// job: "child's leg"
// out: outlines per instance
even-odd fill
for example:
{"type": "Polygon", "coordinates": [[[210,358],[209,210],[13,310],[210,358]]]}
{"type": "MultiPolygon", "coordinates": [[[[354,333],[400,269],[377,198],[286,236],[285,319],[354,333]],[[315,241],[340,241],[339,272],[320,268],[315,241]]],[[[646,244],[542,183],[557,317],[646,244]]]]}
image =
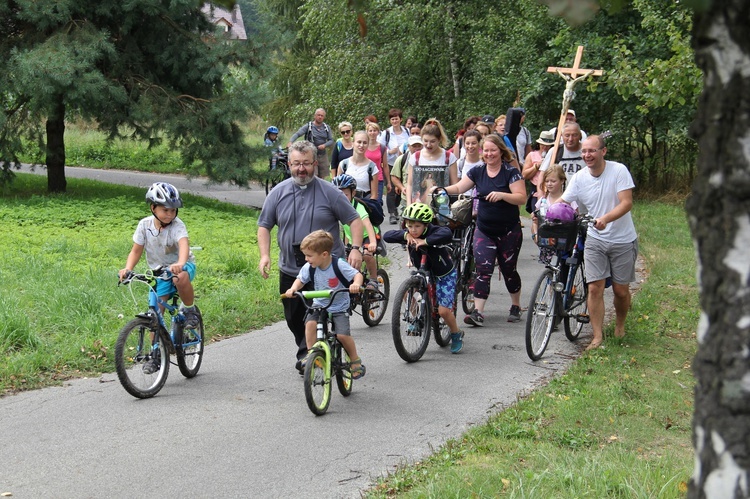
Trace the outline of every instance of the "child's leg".
{"type": "Polygon", "coordinates": [[[310,320],[305,323],[305,330],[306,344],[309,351],[312,347],[317,341],[317,320],[310,320]]]}
{"type": "Polygon", "coordinates": [[[445,322],[449,329],[452,333],[460,331],[454,314],[451,308],[440,306],[438,308],[438,312],[440,316],[445,322]]]}
{"type": "Polygon", "coordinates": [[[183,305],[188,308],[193,306],[195,297],[192,282],[195,276],[196,270],[195,264],[191,263],[187,263],[183,268],[183,272],[174,277],[172,281],[180,296],[180,299],[183,305]]]}
{"type": "Polygon", "coordinates": [[[355,343],[352,337],[347,335],[336,335],[337,339],[342,345],[349,357],[352,361],[359,358],[355,343]]]}
{"type": "Polygon", "coordinates": [[[373,280],[377,280],[377,264],[374,257],[369,254],[365,254],[363,257],[367,270],[369,278],[373,280]]]}

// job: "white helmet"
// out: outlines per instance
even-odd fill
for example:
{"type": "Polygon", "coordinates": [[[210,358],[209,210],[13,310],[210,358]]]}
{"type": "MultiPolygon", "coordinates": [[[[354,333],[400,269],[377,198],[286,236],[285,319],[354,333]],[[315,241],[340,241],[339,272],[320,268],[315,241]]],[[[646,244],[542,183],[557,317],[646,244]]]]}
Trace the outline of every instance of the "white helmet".
{"type": "Polygon", "coordinates": [[[167,208],[179,208],[183,206],[183,204],[178,190],[171,184],[164,182],[156,182],[149,187],[146,196],[146,200],[151,204],[161,205],[167,208]]]}

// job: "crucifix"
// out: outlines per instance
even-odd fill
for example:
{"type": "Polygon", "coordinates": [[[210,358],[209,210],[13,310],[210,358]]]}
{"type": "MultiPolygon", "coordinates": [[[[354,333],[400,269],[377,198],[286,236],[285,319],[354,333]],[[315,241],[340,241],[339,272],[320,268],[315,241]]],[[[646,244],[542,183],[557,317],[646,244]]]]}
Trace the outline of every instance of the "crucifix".
{"type": "Polygon", "coordinates": [[[558,150],[562,131],[571,101],[575,98],[574,88],[577,82],[585,78],[592,76],[603,76],[603,70],[585,69],[579,67],[581,62],[584,46],[578,46],[573,66],[572,68],[556,67],[548,67],[546,72],[556,73],[566,81],[566,86],[563,97],[561,114],[557,128],[554,147],[551,153],[552,154],[550,164],[554,163],[554,159],[558,150]]]}

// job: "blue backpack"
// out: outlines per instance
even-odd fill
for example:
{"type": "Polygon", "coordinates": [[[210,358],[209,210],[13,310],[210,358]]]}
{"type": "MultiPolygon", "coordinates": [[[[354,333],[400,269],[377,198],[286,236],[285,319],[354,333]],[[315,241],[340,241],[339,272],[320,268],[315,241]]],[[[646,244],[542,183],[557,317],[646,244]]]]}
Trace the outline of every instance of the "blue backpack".
{"type": "Polygon", "coordinates": [[[368,214],[370,221],[374,227],[380,226],[384,221],[384,213],[382,205],[379,200],[376,199],[355,197],[354,199],[364,206],[368,214]]]}

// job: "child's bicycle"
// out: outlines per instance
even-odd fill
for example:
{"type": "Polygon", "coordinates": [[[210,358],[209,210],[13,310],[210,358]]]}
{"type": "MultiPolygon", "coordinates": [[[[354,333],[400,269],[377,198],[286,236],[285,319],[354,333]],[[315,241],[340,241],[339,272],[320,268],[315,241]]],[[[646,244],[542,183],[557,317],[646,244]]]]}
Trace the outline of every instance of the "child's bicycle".
{"type": "Polygon", "coordinates": [[[270,160],[269,158],[269,170],[266,175],[265,186],[266,196],[280,182],[290,177],[291,175],[288,163],[288,151],[280,147],[273,150],[270,160]]]}
{"type": "Polygon", "coordinates": [[[166,382],[170,365],[170,354],[175,354],[179,370],[187,379],[196,376],[201,366],[204,347],[204,338],[202,317],[197,328],[185,328],[185,316],[179,311],[179,296],[174,293],[168,303],[156,295],[155,286],[156,280],[172,280],[172,273],[164,266],[154,270],[149,270],[142,274],[130,272],[119,284],[127,285],[133,295],[132,283],[142,282],[148,286],[148,312],[140,313],[123,327],[119,334],[115,348],[115,364],[119,380],[127,392],[138,398],[150,398],[157,394],[166,382]],[[168,311],[172,318],[168,321],[162,311],[162,307],[168,311]]]}
{"type": "MultiPolygon", "coordinates": [[[[386,313],[389,301],[390,291],[390,281],[387,272],[380,266],[378,258],[381,252],[379,245],[374,255],[377,267],[378,267],[376,280],[378,289],[376,290],[365,288],[363,292],[351,296],[350,305],[350,311],[353,312],[359,307],[361,307],[361,314],[365,323],[371,327],[378,325],[382,320],[386,313]]],[[[363,264],[361,271],[364,277],[365,285],[369,279],[366,265],[363,264]]],[[[346,245],[346,252],[347,258],[351,249],[351,245],[346,245]]]]}
{"type": "MultiPolygon", "coordinates": [[[[432,272],[426,269],[427,254],[423,252],[419,269],[412,271],[411,276],[402,283],[395,295],[394,306],[392,313],[392,335],[397,352],[402,359],[408,362],[416,362],[422,357],[429,343],[431,329],[439,346],[444,347],[450,345],[450,330],[438,313],[436,281],[432,272]]],[[[457,302],[454,297],[452,309],[455,315],[457,302]]]]}
{"type": "MultiPolygon", "coordinates": [[[[329,330],[330,323],[328,309],[333,302],[336,295],[342,292],[349,293],[349,288],[341,288],[334,291],[330,290],[298,291],[294,294],[299,297],[306,308],[311,311],[319,311],[317,326],[317,341],[307,356],[304,371],[304,391],[308,407],[315,415],[323,415],[327,411],[331,397],[331,382],[334,375],[340,393],[347,398],[352,392],[353,381],[349,356],[336,337],[335,332],[329,330]],[[329,299],[329,303],[324,307],[312,304],[313,298],[320,298],[329,299]]],[[[281,295],[283,300],[286,295],[281,295]]]]}
{"type": "Polygon", "coordinates": [[[531,295],[526,324],[526,348],[528,356],[533,360],[539,360],[547,347],[551,333],[561,320],[564,324],[565,335],[571,341],[576,341],[585,323],[589,322],[587,301],[588,291],[585,274],[583,255],[587,229],[593,218],[587,214],[572,222],[546,225],[541,223],[538,232],[540,246],[552,247],[557,250],[553,262],[546,265],[546,269],[539,278],[531,295]]]}

